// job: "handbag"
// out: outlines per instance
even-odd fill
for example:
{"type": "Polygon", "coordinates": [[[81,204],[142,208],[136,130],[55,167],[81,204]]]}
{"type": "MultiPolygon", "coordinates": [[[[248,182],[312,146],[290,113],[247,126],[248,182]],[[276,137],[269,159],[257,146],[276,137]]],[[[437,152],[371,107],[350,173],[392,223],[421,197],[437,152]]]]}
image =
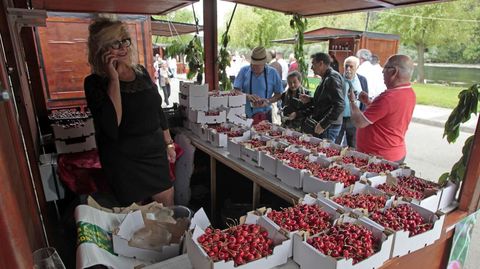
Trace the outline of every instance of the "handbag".
{"type": "Polygon", "coordinates": [[[268,116],[268,112],[259,112],[252,115],[253,122],[252,125],[256,125],[256,124],[260,123],[260,122],[268,119],[267,114],[268,116]]]}
{"type": "Polygon", "coordinates": [[[303,122],[301,128],[302,132],[309,134],[315,134],[315,128],[319,122],[312,118],[312,116],[308,116],[303,122]]]}

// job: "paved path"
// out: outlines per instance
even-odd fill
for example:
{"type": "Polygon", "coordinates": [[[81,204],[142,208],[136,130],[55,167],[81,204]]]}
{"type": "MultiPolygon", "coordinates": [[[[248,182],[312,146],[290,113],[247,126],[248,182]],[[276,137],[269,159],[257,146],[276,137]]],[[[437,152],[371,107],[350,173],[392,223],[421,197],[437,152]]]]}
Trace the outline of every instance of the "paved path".
{"type": "MultiPolygon", "coordinates": [[[[414,112],[412,121],[415,122],[439,127],[443,128],[446,122],[452,111],[452,109],[449,109],[431,106],[416,104],[414,112]]],[[[461,125],[461,131],[469,133],[474,133],[478,120],[478,114],[472,116],[470,120],[465,123],[461,125]]]]}

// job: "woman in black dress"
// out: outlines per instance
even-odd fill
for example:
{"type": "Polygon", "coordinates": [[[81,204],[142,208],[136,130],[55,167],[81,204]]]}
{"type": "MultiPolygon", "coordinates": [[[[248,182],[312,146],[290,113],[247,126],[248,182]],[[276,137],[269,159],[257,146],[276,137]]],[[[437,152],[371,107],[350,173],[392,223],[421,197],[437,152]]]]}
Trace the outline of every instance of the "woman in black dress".
{"type": "Polygon", "coordinates": [[[89,62],[92,68],[92,74],[85,78],[84,85],[87,102],[93,116],[96,133],[96,139],[101,163],[116,197],[122,205],[127,205],[133,202],[142,202],[150,198],[167,206],[172,205],[174,192],[172,184],[169,178],[169,162],[175,162],[175,150],[169,131],[166,118],[161,107],[162,100],[155,85],[144,67],[133,63],[132,46],[132,41],[125,25],[121,22],[103,18],[95,21],[89,27],[88,53],[89,62]]]}

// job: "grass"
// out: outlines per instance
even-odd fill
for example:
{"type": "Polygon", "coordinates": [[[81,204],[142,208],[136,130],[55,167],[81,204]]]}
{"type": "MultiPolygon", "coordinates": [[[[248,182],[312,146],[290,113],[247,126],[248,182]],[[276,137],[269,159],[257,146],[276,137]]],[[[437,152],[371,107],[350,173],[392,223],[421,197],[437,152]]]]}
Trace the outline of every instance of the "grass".
{"type": "MultiPolygon", "coordinates": [[[[420,104],[433,106],[454,109],[458,103],[458,93],[468,87],[457,87],[449,86],[434,84],[413,84],[413,88],[416,94],[417,104],[420,104]]],[[[317,78],[308,78],[309,82],[309,90],[313,92],[321,80],[317,78]]]]}

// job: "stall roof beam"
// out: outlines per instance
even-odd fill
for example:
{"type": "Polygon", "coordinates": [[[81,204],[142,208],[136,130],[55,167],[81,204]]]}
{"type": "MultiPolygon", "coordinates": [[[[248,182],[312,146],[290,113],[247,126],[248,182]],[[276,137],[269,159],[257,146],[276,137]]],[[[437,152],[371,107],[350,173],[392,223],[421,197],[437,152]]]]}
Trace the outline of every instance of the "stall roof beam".
{"type": "Polygon", "coordinates": [[[390,0],[386,1],[380,0],[364,0],[360,1],[344,0],[319,0],[315,1],[307,0],[298,0],[294,1],[288,0],[223,0],[225,1],[237,3],[245,5],[267,9],[280,12],[287,14],[298,14],[307,17],[332,15],[336,14],[357,12],[382,9],[388,8],[403,7],[420,4],[435,3],[441,3],[449,0],[390,0]]]}
{"type": "Polygon", "coordinates": [[[119,0],[82,0],[76,1],[54,0],[32,0],[32,8],[50,11],[71,12],[98,13],[110,13],[133,14],[165,15],[173,11],[192,4],[199,1],[197,0],[137,0],[133,1],[119,0]]]}

